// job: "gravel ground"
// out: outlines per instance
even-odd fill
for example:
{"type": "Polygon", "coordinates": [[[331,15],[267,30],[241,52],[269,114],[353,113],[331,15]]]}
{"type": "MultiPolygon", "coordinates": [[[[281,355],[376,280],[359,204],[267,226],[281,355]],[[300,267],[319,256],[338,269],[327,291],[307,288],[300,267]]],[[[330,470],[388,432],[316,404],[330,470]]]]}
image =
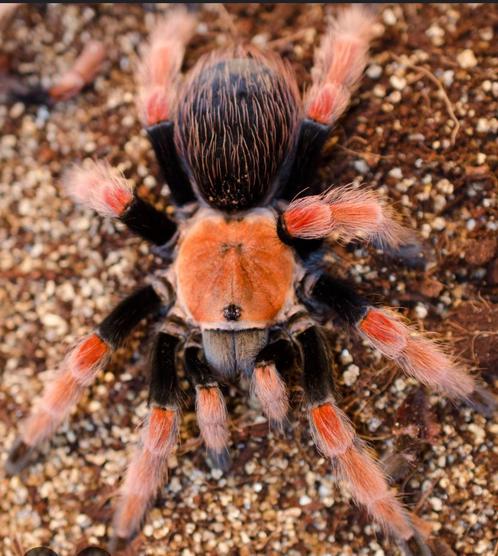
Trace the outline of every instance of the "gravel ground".
{"type": "MultiPolygon", "coordinates": [[[[321,178],[326,184],[363,181],[383,190],[424,239],[430,263],[425,271],[406,269],[384,256],[354,247],[336,250],[343,272],[376,298],[399,308],[422,328],[441,333],[493,389],[498,358],[497,160],[498,96],[497,5],[429,5],[384,6],[368,72],[352,106],[325,150],[321,178]]],[[[21,7],[3,35],[1,52],[12,68],[34,84],[40,77],[45,85],[69,66],[88,38],[103,40],[109,56],[94,87],[52,109],[0,105],[0,199],[1,219],[0,358],[3,370],[0,391],[0,434],[6,447],[14,440],[18,424],[73,341],[90,330],[122,296],[140,283],[146,273],[162,263],[121,226],[75,207],[59,190],[60,172],[72,162],[88,157],[104,157],[120,167],[158,207],[164,207],[167,188],[157,181],[157,165],[135,112],[132,63],[153,17],[139,5],[51,6],[45,8],[21,7]]],[[[171,475],[132,550],[138,554],[265,554],[396,555],[400,553],[334,483],[329,463],[314,450],[299,404],[300,389],[293,387],[292,427],[285,433],[271,432],[243,387],[236,385],[229,390],[234,464],[228,477],[207,467],[190,402],[184,410],[180,449],[170,463],[171,475]]],[[[496,555],[496,436],[498,425],[460,404],[453,405],[395,373],[395,368],[341,330],[331,331],[343,401],[359,432],[389,467],[406,503],[434,529],[434,554],[496,555]]],[[[112,499],[137,437],[137,428],[146,411],[145,362],[152,328],[143,324],[112,361],[35,464],[18,477],[8,478],[1,471],[0,547],[6,556],[43,543],[66,556],[91,543],[106,546],[112,499]]],[[[242,5],[206,6],[186,60],[186,68],[211,46],[226,44],[231,34],[271,46],[292,62],[302,84],[307,85],[312,53],[331,7],[317,5],[242,5]]]]}

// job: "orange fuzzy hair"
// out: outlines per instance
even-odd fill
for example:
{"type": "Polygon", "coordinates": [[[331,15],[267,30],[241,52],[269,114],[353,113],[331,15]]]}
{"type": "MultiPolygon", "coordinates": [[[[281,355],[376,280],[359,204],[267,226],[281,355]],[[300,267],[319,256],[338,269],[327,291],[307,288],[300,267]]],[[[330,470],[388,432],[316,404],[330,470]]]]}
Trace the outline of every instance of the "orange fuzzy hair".
{"type": "Polygon", "coordinates": [[[94,79],[99,71],[106,56],[106,51],[104,45],[99,41],[91,41],[85,45],[83,50],[76,60],[73,66],[57,80],[55,84],[49,91],[50,96],[56,101],[67,100],[79,93],[84,86],[90,84],[94,79]]]}
{"type": "Polygon", "coordinates": [[[391,208],[385,205],[379,196],[375,192],[368,190],[362,190],[347,186],[348,187],[333,188],[321,195],[309,196],[293,200],[283,214],[283,218],[286,230],[290,236],[306,239],[322,238],[334,233],[340,241],[349,241],[356,239],[361,239],[374,242],[379,246],[398,247],[413,240],[412,234],[397,221],[391,208]]]}
{"type": "Polygon", "coordinates": [[[308,117],[320,123],[331,125],[341,116],[348,104],[352,93],[358,83],[367,62],[367,57],[369,42],[373,35],[373,27],[374,19],[369,10],[359,5],[353,5],[347,9],[343,10],[331,24],[318,49],[315,56],[315,63],[312,73],[313,84],[306,97],[305,104],[308,117]]]}
{"type": "Polygon", "coordinates": [[[467,397],[474,391],[475,387],[474,379],[446,353],[439,345],[420,334],[415,332],[403,322],[399,316],[392,312],[371,308],[358,325],[358,329],[364,338],[374,347],[387,357],[395,360],[408,375],[412,376],[428,386],[438,390],[451,397],[467,397]]]}
{"type": "Polygon", "coordinates": [[[80,204],[92,209],[105,216],[119,217],[133,200],[133,188],[130,182],[116,169],[103,162],[93,162],[86,168],[76,166],[67,172],[63,179],[63,185],[68,195],[80,204]]]}
{"type": "Polygon", "coordinates": [[[157,22],[152,32],[137,72],[137,78],[139,91],[137,103],[140,116],[144,124],[149,126],[170,118],[174,87],[182,62],[186,44],[194,32],[196,19],[183,8],[176,8],[157,22]]]}

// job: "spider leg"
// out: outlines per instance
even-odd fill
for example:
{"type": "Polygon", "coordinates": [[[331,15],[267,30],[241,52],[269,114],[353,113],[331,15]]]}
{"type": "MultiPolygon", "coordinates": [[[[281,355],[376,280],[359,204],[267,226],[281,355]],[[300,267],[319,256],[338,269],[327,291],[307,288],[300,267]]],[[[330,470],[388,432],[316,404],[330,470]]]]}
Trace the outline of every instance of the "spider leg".
{"type": "Polygon", "coordinates": [[[210,458],[215,466],[226,471],[230,465],[230,459],[228,447],[229,434],[225,401],[215,376],[206,361],[201,346],[191,344],[186,347],[184,356],[186,373],[194,385],[196,392],[196,412],[199,428],[210,458]]]}
{"type": "Polygon", "coordinates": [[[173,321],[168,321],[163,330],[158,334],[154,348],[151,367],[149,390],[149,412],[141,433],[140,441],[130,462],[119,493],[119,498],[113,521],[114,539],[110,542],[114,550],[119,545],[125,543],[137,533],[146,512],[164,481],[167,471],[167,460],[177,444],[179,421],[178,401],[179,393],[177,373],[177,354],[184,340],[184,334],[173,321]]]}
{"type": "Polygon", "coordinates": [[[75,201],[86,207],[91,208],[104,216],[116,217],[125,224],[132,232],[157,245],[163,245],[171,240],[177,232],[177,224],[166,215],[138,196],[134,190],[132,184],[116,169],[103,162],[94,162],[87,167],[74,167],[65,174],[64,185],[67,192],[75,201]]]}
{"type": "Polygon", "coordinates": [[[11,450],[6,465],[7,472],[13,474],[19,472],[28,463],[35,448],[51,436],[81,398],[85,390],[94,380],[96,375],[106,364],[112,352],[118,348],[136,325],[145,317],[158,309],[163,302],[152,286],[146,286],[123,300],[100,324],[93,333],[82,339],[67,356],[54,380],[46,385],[44,392],[31,414],[21,426],[21,433],[11,450]]]}
{"type": "Polygon", "coordinates": [[[180,70],[186,46],[195,29],[196,17],[183,8],[177,7],[157,22],[151,33],[149,42],[143,54],[137,74],[139,91],[138,98],[138,109],[164,178],[170,189],[174,203],[180,206],[195,200],[194,194],[189,179],[175,145],[174,137],[175,135],[173,107],[180,77],[180,70]]]}
{"type": "Polygon", "coordinates": [[[331,369],[332,363],[325,340],[319,328],[307,322],[307,327],[302,327],[294,333],[294,337],[301,350],[304,378],[304,389],[311,429],[316,445],[322,453],[331,459],[335,466],[339,477],[348,487],[355,501],[365,507],[374,520],[387,531],[402,539],[408,539],[414,534],[406,511],[390,489],[383,471],[378,463],[373,459],[364,445],[356,436],[352,424],[344,413],[339,409],[334,398],[334,387],[331,369]]]}
{"type": "Polygon", "coordinates": [[[315,240],[332,236],[340,241],[362,240],[373,243],[379,247],[395,249],[414,241],[413,234],[402,226],[398,221],[394,211],[384,203],[376,192],[348,187],[330,189],[326,194],[309,196],[294,200],[279,217],[278,224],[279,237],[288,244],[292,245],[300,240],[315,240]]]}
{"type": "Polygon", "coordinates": [[[256,358],[254,370],[251,379],[251,389],[258,399],[265,414],[271,423],[281,426],[286,418],[289,406],[288,395],[285,383],[282,377],[283,373],[290,368],[294,361],[295,357],[293,345],[289,337],[280,334],[277,338],[273,338],[259,353],[256,358]]]}
{"type": "Polygon", "coordinates": [[[312,72],[312,84],[304,99],[304,109],[306,117],[301,123],[294,161],[286,188],[282,196],[289,201],[300,193],[305,186],[312,182],[321,150],[330,135],[334,125],[347,108],[350,98],[360,79],[367,62],[368,47],[373,34],[374,15],[372,11],[360,5],[354,5],[341,11],[338,16],[331,24],[322,39],[320,46],[316,51],[314,65],[312,72]]]}
{"type": "Polygon", "coordinates": [[[437,344],[407,325],[398,314],[391,310],[372,306],[367,300],[357,294],[351,286],[325,272],[321,272],[316,275],[309,274],[304,281],[304,301],[316,311],[326,313],[332,310],[345,321],[373,347],[377,349],[385,356],[393,360],[402,368],[404,372],[430,387],[438,390],[450,397],[468,398],[475,390],[474,379],[460,366],[437,344]]]}

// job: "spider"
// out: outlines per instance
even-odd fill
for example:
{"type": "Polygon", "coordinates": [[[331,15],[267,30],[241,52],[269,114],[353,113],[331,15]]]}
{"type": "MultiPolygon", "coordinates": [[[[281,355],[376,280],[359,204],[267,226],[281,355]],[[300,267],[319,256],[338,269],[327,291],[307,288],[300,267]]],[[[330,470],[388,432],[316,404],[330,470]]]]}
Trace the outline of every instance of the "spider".
{"type": "Polygon", "coordinates": [[[340,479],[347,485],[355,501],[366,508],[372,518],[402,543],[419,534],[411,516],[395,496],[380,466],[356,435],[351,422],[338,405],[330,352],[321,326],[333,317],[397,364],[407,374],[453,398],[469,399],[478,389],[474,380],[445,350],[406,323],[396,311],[373,305],[347,282],[336,277],[323,260],[331,241],[363,241],[400,254],[414,239],[375,191],[351,187],[327,188],[312,185],[321,150],[338,118],[343,114],[364,70],[375,19],[367,9],[355,4],[335,17],[316,52],[311,86],[302,100],[291,67],[275,54],[252,46],[234,45],[202,56],[184,78],[180,73],[185,48],[196,27],[195,16],[177,7],[156,24],[138,69],[138,108],[175,206],[174,219],[139,197],[125,177],[102,161],[69,170],[63,182],[73,199],[105,216],[117,218],[131,230],[169,255],[166,268],[148,279],[143,287],[125,299],[87,336],[74,347],[24,423],[8,457],[7,470],[12,473],[22,470],[40,444],[50,438],[134,327],[147,316],[162,310],[164,317],[154,343],[150,371],[148,416],[141,431],[141,438],[123,479],[113,521],[114,547],[124,546],[138,531],[166,473],[168,457],[176,447],[180,419],[178,370],[182,368],[195,389],[197,422],[210,459],[223,468],[228,462],[229,425],[220,383],[246,376],[270,423],[282,424],[290,404],[284,379],[290,365],[300,366],[306,410],[313,438],[319,450],[332,461],[340,479]]]}

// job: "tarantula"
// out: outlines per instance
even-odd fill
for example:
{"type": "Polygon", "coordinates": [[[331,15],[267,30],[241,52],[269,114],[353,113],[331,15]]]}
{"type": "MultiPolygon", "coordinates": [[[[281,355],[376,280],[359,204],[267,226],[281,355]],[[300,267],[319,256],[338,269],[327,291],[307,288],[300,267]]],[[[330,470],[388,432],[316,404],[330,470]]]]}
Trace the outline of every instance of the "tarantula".
{"type": "Polygon", "coordinates": [[[366,65],[374,18],[367,9],[357,5],[341,12],[328,29],[316,53],[311,86],[302,100],[291,67],[275,54],[250,46],[231,46],[203,56],[183,79],[180,73],[185,46],[194,31],[195,18],[178,7],[156,26],[139,67],[139,110],[176,209],[174,219],[139,197],[122,174],[101,162],[73,169],[64,177],[67,190],[75,200],[105,216],[117,218],[132,231],[170,254],[170,266],[122,302],[68,354],[56,378],[49,383],[12,449],[6,468],[14,473],[28,463],[34,449],[50,437],[138,322],[161,308],[168,311],[155,340],[150,372],[149,413],[121,488],[113,523],[114,536],[121,544],[138,532],[146,511],[163,482],[169,456],[176,446],[180,416],[177,368],[182,367],[195,388],[197,422],[210,457],[221,466],[225,465],[229,435],[226,406],[218,384],[245,374],[269,421],[282,424],[289,407],[284,375],[294,361],[302,368],[304,396],[312,434],[319,450],[333,461],[339,476],[375,521],[403,542],[417,533],[411,518],[388,485],[384,472],[355,434],[352,424],[337,404],[331,357],[320,324],[334,316],[410,375],[449,396],[467,398],[476,390],[474,379],[440,347],[406,324],[395,311],[374,306],[325,267],[326,240],[369,242],[395,252],[413,240],[376,192],[352,187],[313,188],[311,184],[321,150],[338,118],[343,114],[366,65]]]}

